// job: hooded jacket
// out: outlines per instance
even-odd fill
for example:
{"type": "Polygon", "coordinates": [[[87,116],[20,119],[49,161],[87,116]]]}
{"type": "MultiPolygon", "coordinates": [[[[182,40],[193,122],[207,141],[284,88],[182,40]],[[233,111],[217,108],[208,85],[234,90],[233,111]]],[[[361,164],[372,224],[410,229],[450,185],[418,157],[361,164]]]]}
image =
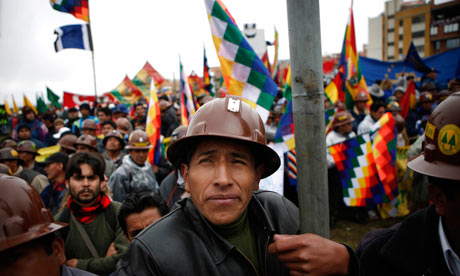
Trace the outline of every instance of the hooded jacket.
{"type": "Polygon", "coordinates": [[[113,194],[113,200],[121,202],[131,193],[135,193],[147,190],[155,192],[158,192],[159,188],[152,166],[146,161],[144,165],[140,166],[135,163],[129,155],[123,156],[123,162],[121,166],[113,172],[109,180],[108,184],[113,194]]]}

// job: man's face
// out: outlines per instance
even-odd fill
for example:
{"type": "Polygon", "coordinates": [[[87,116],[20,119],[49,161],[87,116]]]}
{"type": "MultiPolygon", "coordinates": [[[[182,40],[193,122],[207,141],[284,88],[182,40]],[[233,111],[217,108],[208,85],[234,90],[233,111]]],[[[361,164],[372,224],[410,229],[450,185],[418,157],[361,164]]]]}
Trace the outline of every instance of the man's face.
{"type": "Polygon", "coordinates": [[[82,152],[89,152],[91,151],[90,148],[84,145],[78,144],[80,145],[76,145],[76,151],[77,153],[82,152]]]}
{"type": "Polygon", "coordinates": [[[22,159],[23,160],[25,164],[29,164],[33,162],[34,161],[35,155],[32,153],[24,151],[20,151],[18,152],[20,159],[22,159]]]}
{"type": "Polygon", "coordinates": [[[109,124],[105,124],[102,128],[101,131],[104,136],[106,136],[111,132],[114,130],[116,130],[112,127],[113,126],[109,124]]]}
{"type": "Polygon", "coordinates": [[[4,252],[0,252],[0,275],[7,276],[26,276],[30,275],[43,276],[57,276],[61,275],[61,268],[60,266],[64,264],[65,260],[64,244],[62,239],[56,239],[52,244],[52,248],[53,252],[50,254],[47,253],[43,246],[37,243],[26,243],[7,250],[4,252]]]}
{"type": "Polygon", "coordinates": [[[59,176],[63,169],[63,165],[62,163],[54,162],[45,166],[45,171],[47,174],[49,180],[54,180],[59,176]]]}
{"type": "Polygon", "coordinates": [[[33,121],[35,119],[35,115],[34,112],[28,112],[26,115],[26,119],[30,121],[33,121]]]}
{"type": "Polygon", "coordinates": [[[59,131],[63,126],[64,128],[64,124],[60,123],[55,123],[54,126],[57,131],[59,131]]]}
{"type": "Polygon", "coordinates": [[[432,108],[433,103],[428,101],[423,102],[421,104],[421,108],[426,111],[430,111],[432,108]]]}
{"type": "Polygon", "coordinates": [[[397,101],[399,102],[400,100],[403,96],[404,95],[403,92],[402,92],[398,90],[398,91],[395,92],[394,95],[397,101]]]}
{"type": "Polygon", "coordinates": [[[346,124],[338,127],[337,130],[339,132],[344,135],[346,135],[350,133],[351,131],[352,133],[353,128],[353,124],[354,123],[350,122],[346,124]]]}
{"type": "Polygon", "coordinates": [[[129,153],[134,162],[139,165],[144,165],[147,159],[148,155],[148,149],[132,149],[134,150],[130,150],[129,153]]]}
{"type": "Polygon", "coordinates": [[[136,116],[141,117],[145,116],[145,112],[146,110],[144,106],[143,105],[140,105],[136,106],[135,110],[136,116]]]}
{"type": "Polygon", "coordinates": [[[124,236],[131,242],[137,234],[149,225],[158,220],[162,217],[157,207],[151,207],[146,209],[139,213],[133,213],[129,215],[125,218],[127,229],[127,235],[124,236]]]}
{"type": "Polygon", "coordinates": [[[22,128],[18,131],[18,135],[22,140],[26,140],[30,139],[31,133],[31,131],[27,128],[22,128]]]}
{"type": "Polygon", "coordinates": [[[366,102],[364,101],[358,101],[354,103],[356,104],[355,105],[358,110],[362,112],[362,110],[363,112],[366,106],[366,102]]]}
{"type": "Polygon", "coordinates": [[[110,117],[105,114],[105,113],[101,111],[100,110],[97,114],[98,117],[100,122],[104,122],[105,121],[110,120],[110,117]]]}
{"type": "Polygon", "coordinates": [[[84,108],[79,110],[81,111],[80,112],[82,116],[83,117],[85,118],[89,116],[90,112],[88,109],[84,108]]]}
{"type": "Polygon", "coordinates": [[[371,109],[371,116],[372,116],[374,120],[378,120],[382,117],[385,112],[385,107],[381,106],[383,107],[381,107],[376,111],[372,111],[371,109]]]}
{"type": "Polygon", "coordinates": [[[78,118],[78,111],[70,111],[68,115],[70,119],[74,119],[78,118]]]}
{"type": "Polygon", "coordinates": [[[119,139],[118,139],[114,137],[109,137],[111,138],[108,138],[106,143],[106,147],[105,147],[107,151],[116,151],[120,150],[121,145],[119,139]]]}
{"type": "Polygon", "coordinates": [[[0,162],[2,163],[9,167],[9,169],[13,172],[11,173],[16,173],[17,169],[18,171],[19,164],[18,166],[18,161],[13,159],[9,160],[4,160],[0,162]]]}
{"type": "Polygon", "coordinates": [[[80,167],[81,171],[81,175],[76,174],[70,177],[70,179],[66,180],[66,187],[73,199],[77,201],[80,205],[91,205],[94,201],[101,191],[101,181],[98,175],[93,172],[93,170],[89,164],[81,164],[80,167]]]}
{"type": "Polygon", "coordinates": [[[246,208],[251,199],[253,191],[257,190],[259,185],[259,181],[263,172],[263,166],[255,167],[255,159],[248,146],[241,143],[225,140],[208,140],[200,143],[191,158],[189,165],[182,164],[181,169],[184,179],[186,191],[190,193],[190,197],[202,215],[212,223],[216,225],[224,225],[232,223],[239,218],[246,208]]]}
{"type": "Polygon", "coordinates": [[[87,134],[93,136],[95,136],[96,132],[97,131],[93,129],[83,128],[82,129],[81,133],[82,135],[87,134]]]}

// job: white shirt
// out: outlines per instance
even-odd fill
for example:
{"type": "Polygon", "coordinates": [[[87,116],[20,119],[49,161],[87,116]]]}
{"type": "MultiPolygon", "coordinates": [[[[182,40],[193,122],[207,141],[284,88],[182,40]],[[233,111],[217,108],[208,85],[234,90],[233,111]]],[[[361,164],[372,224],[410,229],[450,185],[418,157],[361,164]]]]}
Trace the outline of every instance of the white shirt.
{"type": "Polygon", "coordinates": [[[371,132],[369,131],[373,128],[371,127],[378,121],[376,121],[372,118],[370,114],[368,115],[367,115],[359,125],[357,130],[357,134],[360,135],[364,133],[371,132]]]}
{"type": "Polygon", "coordinates": [[[451,274],[455,275],[456,276],[460,276],[460,260],[456,253],[453,251],[445,234],[442,223],[441,218],[439,220],[439,224],[438,231],[442,249],[445,261],[451,274]]]}

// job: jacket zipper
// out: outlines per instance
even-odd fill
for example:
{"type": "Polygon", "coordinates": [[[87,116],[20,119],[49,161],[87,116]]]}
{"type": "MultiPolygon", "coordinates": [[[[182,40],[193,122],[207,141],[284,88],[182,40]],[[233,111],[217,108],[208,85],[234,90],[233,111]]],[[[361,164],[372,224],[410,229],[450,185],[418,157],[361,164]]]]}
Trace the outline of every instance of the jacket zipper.
{"type": "Polygon", "coordinates": [[[259,276],[259,274],[253,263],[246,257],[247,256],[243,254],[242,251],[241,251],[237,248],[235,247],[236,250],[246,259],[253,269],[253,271],[257,274],[255,275],[259,276]]]}

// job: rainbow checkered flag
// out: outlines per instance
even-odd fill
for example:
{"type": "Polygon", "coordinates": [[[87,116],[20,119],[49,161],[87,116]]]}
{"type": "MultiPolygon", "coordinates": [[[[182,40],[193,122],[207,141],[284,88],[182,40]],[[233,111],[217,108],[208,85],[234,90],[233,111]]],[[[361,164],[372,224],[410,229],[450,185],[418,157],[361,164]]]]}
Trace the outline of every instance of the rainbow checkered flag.
{"type": "Polygon", "coordinates": [[[288,180],[290,185],[298,187],[297,186],[297,173],[296,156],[296,152],[294,148],[286,153],[287,155],[288,180]]]}
{"type": "Polygon", "coordinates": [[[277,87],[270,75],[268,70],[241,33],[232,17],[226,8],[220,0],[205,0],[206,7],[210,24],[212,36],[221,66],[223,78],[229,94],[240,96],[253,108],[257,110],[263,121],[267,121],[272,104],[277,93],[277,87]]]}
{"type": "Polygon", "coordinates": [[[343,196],[344,201],[347,206],[370,206],[384,202],[383,201],[384,190],[378,178],[378,174],[372,150],[372,145],[369,133],[357,136],[338,144],[333,145],[328,148],[334,160],[339,173],[342,186],[343,196]]]}

